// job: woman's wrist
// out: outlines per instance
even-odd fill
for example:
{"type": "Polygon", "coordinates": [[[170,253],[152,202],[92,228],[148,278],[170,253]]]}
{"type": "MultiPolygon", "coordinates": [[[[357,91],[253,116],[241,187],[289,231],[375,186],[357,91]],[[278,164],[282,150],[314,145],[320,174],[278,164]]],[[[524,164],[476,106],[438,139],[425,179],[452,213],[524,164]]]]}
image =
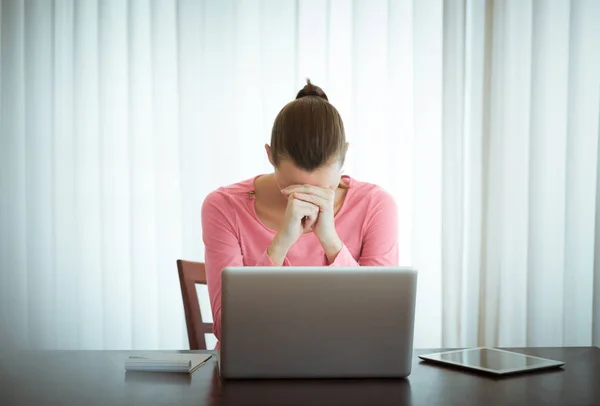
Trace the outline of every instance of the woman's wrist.
{"type": "Polygon", "coordinates": [[[337,256],[343,248],[343,243],[340,238],[336,234],[336,236],[330,239],[325,241],[321,241],[321,243],[326,255],[328,264],[330,264],[334,262],[337,256]]]}
{"type": "Polygon", "coordinates": [[[276,266],[282,266],[284,262],[286,256],[291,246],[288,244],[277,235],[272,241],[270,245],[267,249],[267,253],[270,258],[276,266]]]}

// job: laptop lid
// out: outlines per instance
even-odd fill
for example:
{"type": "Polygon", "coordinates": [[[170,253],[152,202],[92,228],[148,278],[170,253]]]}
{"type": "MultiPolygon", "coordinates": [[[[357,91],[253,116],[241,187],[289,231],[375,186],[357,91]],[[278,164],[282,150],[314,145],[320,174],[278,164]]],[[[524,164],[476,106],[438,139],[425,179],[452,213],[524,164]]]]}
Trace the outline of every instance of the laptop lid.
{"type": "Polygon", "coordinates": [[[391,267],[230,267],[222,271],[222,299],[221,322],[222,334],[220,360],[221,375],[225,378],[289,378],[406,377],[411,371],[417,274],[414,269],[391,267]]]}

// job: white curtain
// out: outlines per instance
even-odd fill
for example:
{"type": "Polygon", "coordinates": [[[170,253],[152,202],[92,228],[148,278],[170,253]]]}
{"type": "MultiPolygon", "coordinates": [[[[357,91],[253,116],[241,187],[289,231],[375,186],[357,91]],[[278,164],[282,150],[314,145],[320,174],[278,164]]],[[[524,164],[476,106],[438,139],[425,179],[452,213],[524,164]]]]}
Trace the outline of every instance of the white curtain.
{"type": "Polygon", "coordinates": [[[443,171],[443,343],[464,345],[487,344],[514,346],[600,345],[600,220],[598,143],[600,108],[600,1],[540,1],[453,2],[445,11],[443,171]]]}
{"type": "Polygon", "coordinates": [[[0,0],[0,344],[40,348],[97,349],[161,349],[188,348],[175,259],[203,260],[199,211],[203,198],[214,188],[270,171],[263,149],[276,113],[302,87],[306,76],[323,88],[344,117],[351,146],[345,172],[361,180],[376,182],[394,194],[399,206],[401,263],[419,268],[415,347],[562,345],[600,345],[600,178],[599,173],[600,67],[600,2],[592,0],[555,1],[427,0],[230,1],[162,0],[0,0]]]}

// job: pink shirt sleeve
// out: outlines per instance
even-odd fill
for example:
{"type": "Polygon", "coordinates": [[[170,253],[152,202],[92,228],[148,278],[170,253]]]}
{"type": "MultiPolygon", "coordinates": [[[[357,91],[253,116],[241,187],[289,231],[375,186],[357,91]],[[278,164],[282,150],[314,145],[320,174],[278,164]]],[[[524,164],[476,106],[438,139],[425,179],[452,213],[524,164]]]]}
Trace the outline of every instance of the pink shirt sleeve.
{"type": "Polygon", "coordinates": [[[349,266],[398,266],[399,261],[398,246],[398,211],[393,197],[381,189],[377,189],[372,197],[370,206],[367,210],[367,215],[363,231],[362,246],[360,257],[357,262],[351,254],[345,245],[330,266],[336,266],[340,267],[349,266]]]}
{"type": "MultiPolygon", "coordinates": [[[[231,266],[244,266],[242,253],[238,237],[238,231],[234,221],[236,214],[223,193],[217,191],[211,193],[205,200],[202,206],[201,216],[203,241],[205,248],[205,265],[209,296],[213,318],[213,332],[219,341],[221,334],[221,273],[224,268],[231,266]]],[[[275,266],[265,249],[256,266],[275,266]]],[[[290,265],[286,258],[284,265],[290,265]]]]}

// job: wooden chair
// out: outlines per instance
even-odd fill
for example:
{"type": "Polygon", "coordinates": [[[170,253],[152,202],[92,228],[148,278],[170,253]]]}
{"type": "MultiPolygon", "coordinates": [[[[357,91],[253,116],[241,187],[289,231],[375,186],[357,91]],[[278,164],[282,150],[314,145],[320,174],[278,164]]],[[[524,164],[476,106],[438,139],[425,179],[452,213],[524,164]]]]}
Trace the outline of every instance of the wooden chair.
{"type": "Polygon", "coordinates": [[[196,288],[196,284],[207,285],[206,276],[204,263],[187,261],[181,260],[177,260],[177,264],[182,294],[189,344],[191,350],[206,350],[206,343],[205,334],[212,333],[213,324],[203,322],[201,309],[200,308],[196,288]]]}

